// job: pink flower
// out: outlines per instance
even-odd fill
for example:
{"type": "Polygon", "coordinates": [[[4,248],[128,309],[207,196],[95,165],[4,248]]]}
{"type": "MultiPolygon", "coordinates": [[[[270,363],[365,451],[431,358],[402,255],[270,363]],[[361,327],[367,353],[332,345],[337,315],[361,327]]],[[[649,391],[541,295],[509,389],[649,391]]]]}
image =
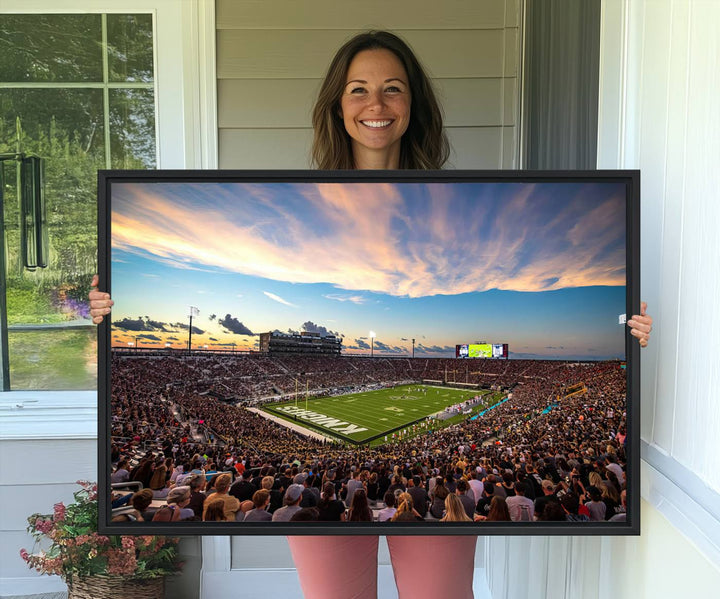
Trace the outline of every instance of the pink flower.
{"type": "Polygon", "coordinates": [[[20,555],[22,559],[26,562],[28,562],[30,557],[30,556],[26,549],[25,550],[24,548],[20,550],[20,555]]]}
{"type": "Polygon", "coordinates": [[[66,506],[61,502],[54,505],[54,520],[57,522],[64,521],[66,514],[66,506]]]}
{"type": "Polygon", "coordinates": [[[126,536],[123,536],[121,540],[122,546],[123,548],[128,549],[134,549],[135,547],[135,542],[134,538],[126,536]]]}
{"type": "Polygon", "coordinates": [[[49,520],[45,520],[40,518],[38,518],[35,523],[35,528],[43,534],[48,534],[53,527],[53,522],[49,520]]]}
{"type": "Polygon", "coordinates": [[[134,551],[129,551],[122,549],[110,549],[108,552],[108,573],[115,575],[125,575],[134,574],[137,563],[134,551]]]}

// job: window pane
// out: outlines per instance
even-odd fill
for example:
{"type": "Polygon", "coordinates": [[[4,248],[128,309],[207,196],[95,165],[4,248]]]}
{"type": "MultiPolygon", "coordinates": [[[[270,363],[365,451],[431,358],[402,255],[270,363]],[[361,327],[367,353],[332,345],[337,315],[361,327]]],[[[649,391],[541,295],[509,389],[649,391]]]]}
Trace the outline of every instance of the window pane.
{"type": "Polygon", "coordinates": [[[110,122],[111,158],[112,168],[123,169],[154,168],[156,163],[154,99],[154,90],[139,89],[123,90],[112,89],[110,93],[110,122]]]}
{"type": "Polygon", "coordinates": [[[96,269],[97,169],[104,167],[103,90],[55,89],[28,90],[13,89],[4,91],[0,105],[0,152],[15,151],[17,135],[16,123],[18,118],[21,126],[20,148],[24,153],[38,155],[45,160],[45,195],[49,253],[49,267],[32,271],[24,268],[20,249],[19,204],[15,182],[16,161],[4,162],[5,181],[3,206],[5,227],[10,376],[12,389],[90,389],[96,385],[94,347],[96,332],[90,325],[85,298],[89,289],[90,278],[96,269]],[[66,330],[67,325],[88,325],[84,330],[66,330]],[[38,326],[47,328],[39,331],[27,330],[38,326]]]}
{"type": "Polygon", "coordinates": [[[104,160],[104,137],[103,94],[101,89],[3,89],[0,95],[0,152],[12,151],[16,150],[16,119],[19,118],[24,137],[22,150],[35,153],[46,158],[51,154],[61,153],[58,144],[71,146],[94,159],[104,160]]]}
{"type": "Polygon", "coordinates": [[[103,78],[102,57],[101,15],[13,15],[3,14],[0,21],[0,82],[101,82],[103,78]]]}
{"type": "Polygon", "coordinates": [[[152,15],[148,14],[136,15],[113,15],[107,15],[109,76],[109,80],[113,82],[153,82],[153,46],[152,15]]]}
{"type": "MultiPolygon", "coordinates": [[[[20,244],[20,202],[16,182],[16,160],[6,160],[1,168],[4,174],[3,203],[9,337],[10,384],[12,389],[88,389],[96,386],[96,330],[89,320],[87,296],[92,275],[97,271],[97,169],[106,168],[106,150],[109,146],[113,166],[133,168],[155,167],[154,93],[152,89],[108,90],[110,106],[106,107],[104,89],[60,88],[66,81],[102,83],[102,15],[4,15],[0,20],[0,48],[5,49],[0,67],[0,82],[55,82],[51,89],[3,89],[0,95],[0,154],[18,151],[44,158],[44,181],[49,260],[47,268],[25,269],[20,244]],[[110,132],[105,129],[106,118],[111,121],[110,132]]],[[[108,15],[108,31],[112,43],[109,57],[116,77],[119,72],[126,81],[152,81],[153,49],[151,16],[108,15]]]]}
{"type": "Polygon", "coordinates": [[[97,330],[92,324],[83,329],[54,329],[16,332],[11,329],[9,333],[9,350],[11,357],[11,382],[13,390],[63,390],[94,389],[97,385],[97,330]]]}

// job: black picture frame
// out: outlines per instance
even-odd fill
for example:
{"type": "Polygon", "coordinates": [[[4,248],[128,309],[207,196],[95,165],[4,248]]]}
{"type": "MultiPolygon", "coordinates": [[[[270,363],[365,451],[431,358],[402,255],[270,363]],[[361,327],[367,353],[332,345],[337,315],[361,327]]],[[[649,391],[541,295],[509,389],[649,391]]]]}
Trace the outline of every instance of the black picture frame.
{"type": "MultiPolygon", "coordinates": [[[[219,535],[350,535],[360,534],[427,535],[640,535],[640,346],[625,326],[627,440],[625,444],[627,458],[627,522],[527,522],[441,523],[437,522],[399,523],[328,523],[306,522],[278,523],[189,522],[165,523],[111,522],[110,488],[111,458],[111,322],[107,317],[98,330],[99,363],[98,382],[98,446],[99,532],[106,534],[219,535]]],[[[421,184],[504,183],[551,184],[561,183],[590,184],[621,184],[625,192],[625,312],[629,316],[640,312],[640,172],[636,170],[590,171],[235,171],[189,170],[128,171],[109,170],[98,172],[98,223],[100,288],[112,293],[113,275],[111,262],[113,189],[114,184],[213,183],[362,183],[421,184]]]]}

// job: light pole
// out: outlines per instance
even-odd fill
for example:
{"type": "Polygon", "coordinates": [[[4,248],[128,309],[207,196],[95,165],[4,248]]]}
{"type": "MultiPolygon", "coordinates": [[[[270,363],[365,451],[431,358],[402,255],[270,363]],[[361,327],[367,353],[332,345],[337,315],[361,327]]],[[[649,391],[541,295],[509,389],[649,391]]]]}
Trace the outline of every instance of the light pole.
{"type": "Polygon", "coordinates": [[[412,358],[414,358],[415,346],[415,340],[413,337],[412,342],[412,358]]]}
{"type": "Polygon", "coordinates": [[[376,334],[374,331],[370,331],[369,334],[369,336],[371,340],[371,358],[373,357],[374,341],[375,336],[376,338],[376,334]]]}
{"type": "Polygon", "coordinates": [[[192,344],[191,346],[192,330],[192,322],[193,316],[199,316],[199,309],[193,306],[189,306],[189,325],[188,348],[188,352],[191,352],[192,344]]]}

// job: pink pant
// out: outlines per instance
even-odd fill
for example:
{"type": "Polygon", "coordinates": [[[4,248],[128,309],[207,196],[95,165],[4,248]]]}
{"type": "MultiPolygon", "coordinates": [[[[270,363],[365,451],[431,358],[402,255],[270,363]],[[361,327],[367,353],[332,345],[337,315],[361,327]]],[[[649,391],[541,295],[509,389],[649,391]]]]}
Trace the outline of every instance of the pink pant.
{"type": "MultiPolygon", "coordinates": [[[[377,595],[377,568],[378,536],[289,536],[288,541],[298,573],[305,599],[375,599],[377,595]]],[[[455,599],[473,599],[472,587],[475,551],[477,536],[389,536],[387,538],[399,599],[421,599],[425,597],[451,597],[455,599]]]]}

